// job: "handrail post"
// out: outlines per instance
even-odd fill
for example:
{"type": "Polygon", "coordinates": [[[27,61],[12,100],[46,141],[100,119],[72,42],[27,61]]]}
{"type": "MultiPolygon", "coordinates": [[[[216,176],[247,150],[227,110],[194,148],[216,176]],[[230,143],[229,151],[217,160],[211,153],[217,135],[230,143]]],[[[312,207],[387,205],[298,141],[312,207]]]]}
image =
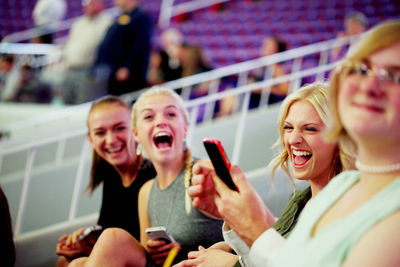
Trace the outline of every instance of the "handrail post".
{"type": "Polygon", "coordinates": [[[32,169],[36,154],[36,147],[31,147],[28,151],[28,155],[26,163],[26,169],[24,177],[24,181],[22,187],[20,199],[19,204],[17,217],[15,226],[14,231],[15,236],[18,237],[21,233],[23,219],[25,212],[28,191],[30,184],[32,176],[32,169]]]}
{"type": "MultiPolygon", "coordinates": [[[[217,100],[216,100],[206,104],[204,114],[203,121],[211,120],[214,114],[214,110],[216,105],[217,100]]],[[[218,89],[220,84],[220,80],[219,79],[217,80],[212,80],[209,85],[208,91],[208,95],[215,94],[219,93],[218,92],[218,89]]]]}
{"type": "Polygon", "coordinates": [[[162,0],[160,8],[159,20],[158,24],[160,28],[165,28],[169,26],[172,15],[173,5],[174,0],[162,0]]]}
{"type": "Polygon", "coordinates": [[[186,140],[186,145],[187,147],[191,147],[193,135],[193,131],[197,121],[198,112],[199,106],[195,106],[193,107],[192,108],[192,112],[191,110],[189,121],[189,125],[186,140]]]}
{"type": "MultiPolygon", "coordinates": [[[[328,63],[329,55],[328,50],[324,50],[320,52],[320,58],[318,67],[319,66],[326,65],[328,63]]],[[[324,79],[324,72],[318,72],[316,79],[317,82],[322,82],[324,79]]]]}
{"type": "Polygon", "coordinates": [[[250,96],[251,92],[249,91],[244,93],[243,106],[242,106],[239,120],[237,128],[236,133],[234,144],[234,149],[232,155],[232,163],[234,164],[238,164],[241,150],[242,146],[244,129],[247,116],[248,112],[248,108],[250,100],[250,96]]]}
{"type": "Polygon", "coordinates": [[[83,177],[83,173],[85,165],[85,163],[88,153],[89,149],[89,145],[87,139],[84,139],[83,144],[83,146],[80,158],[76,176],[73,194],[71,202],[71,205],[69,213],[68,220],[71,221],[75,218],[77,212],[77,208],[78,204],[80,191],[83,177]]]}

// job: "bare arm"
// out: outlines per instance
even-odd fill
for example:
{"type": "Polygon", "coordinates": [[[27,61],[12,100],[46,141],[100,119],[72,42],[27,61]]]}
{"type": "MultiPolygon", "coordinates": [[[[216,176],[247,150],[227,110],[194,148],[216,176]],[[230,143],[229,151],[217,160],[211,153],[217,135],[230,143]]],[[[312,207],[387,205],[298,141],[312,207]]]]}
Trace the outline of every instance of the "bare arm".
{"type": "Polygon", "coordinates": [[[146,232],[145,234],[145,229],[152,226],[147,212],[148,210],[148,202],[151,188],[154,181],[154,179],[151,179],[143,185],[139,192],[139,205],[138,203],[140,230],[140,242],[142,246],[146,248],[147,243],[148,239],[146,232]]]}

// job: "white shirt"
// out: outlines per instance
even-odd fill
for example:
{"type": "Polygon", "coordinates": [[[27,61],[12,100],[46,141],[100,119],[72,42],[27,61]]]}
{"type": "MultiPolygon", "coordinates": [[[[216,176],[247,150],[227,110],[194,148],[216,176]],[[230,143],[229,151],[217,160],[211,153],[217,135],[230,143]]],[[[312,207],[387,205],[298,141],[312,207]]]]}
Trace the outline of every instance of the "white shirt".
{"type": "Polygon", "coordinates": [[[223,231],[224,241],[233,249],[234,249],[238,256],[242,256],[240,262],[242,266],[249,267],[265,267],[272,266],[273,260],[277,253],[284,244],[286,239],[279,234],[274,228],[270,228],[257,238],[250,249],[246,243],[242,240],[234,230],[223,231]]]}
{"type": "Polygon", "coordinates": [[[68,67],[89,67],[94,61],[98,46],[102,40],[106,32],[112,21],[110,17],[104,14],[100,14],[95,17],[83,16],[76,20],[71,27],[65,49],[65,59],[68,67]]]}

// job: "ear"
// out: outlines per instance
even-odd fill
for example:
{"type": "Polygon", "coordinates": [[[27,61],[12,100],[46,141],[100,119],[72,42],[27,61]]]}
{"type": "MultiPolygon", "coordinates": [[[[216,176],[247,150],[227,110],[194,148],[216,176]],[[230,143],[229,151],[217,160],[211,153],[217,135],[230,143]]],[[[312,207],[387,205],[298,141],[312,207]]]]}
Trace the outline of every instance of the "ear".
{"type": "Polygon", "coordinates": [[[187,124],[185,124],[184,129],[184,136],[185,140],[188,134],[188,129],[189,125],[187,124]]]}
{"type": "Polygon", "coordinates": [[[136,129],[132,129],[133,137],[136,143],[140,143],[138,135],[138,131],[136,129]]]}
{"type": "Polygon", "coordinates": [[[86,135],[87,139],[92,146],[93,144],[92,136],[91,138],[89,131],[86,135]]]}

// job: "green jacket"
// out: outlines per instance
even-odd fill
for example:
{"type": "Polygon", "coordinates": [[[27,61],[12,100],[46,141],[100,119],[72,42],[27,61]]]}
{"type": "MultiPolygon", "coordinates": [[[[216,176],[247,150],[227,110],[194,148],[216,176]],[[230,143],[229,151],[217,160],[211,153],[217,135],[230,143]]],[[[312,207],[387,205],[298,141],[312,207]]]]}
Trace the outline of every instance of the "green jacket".
{"type": "Polygon", "coordinates": [[[308,201],[311,197],[311,187],[306,188],[301,190],[297,190],[292,196],[282,213],[279,219],[272,227],[279,233],[284,237],[287,238],[293,229],[296,224],[301,211],[305,206],[308,201]]]}
{"type": "MultiPolygon", "coordinates": [[[[300,190],[295,191],[288,203],[284,209],[280,217],[272,227],[279,233],[284,237],[287,238],[293,229],[296,224],[301,211],[305,206],[308,201],[311,197],[311,188],[307,186],[307,188],[300,190]]],[[[240,267],[242,266],[239,261],[233,267],[240,267]]]]}

